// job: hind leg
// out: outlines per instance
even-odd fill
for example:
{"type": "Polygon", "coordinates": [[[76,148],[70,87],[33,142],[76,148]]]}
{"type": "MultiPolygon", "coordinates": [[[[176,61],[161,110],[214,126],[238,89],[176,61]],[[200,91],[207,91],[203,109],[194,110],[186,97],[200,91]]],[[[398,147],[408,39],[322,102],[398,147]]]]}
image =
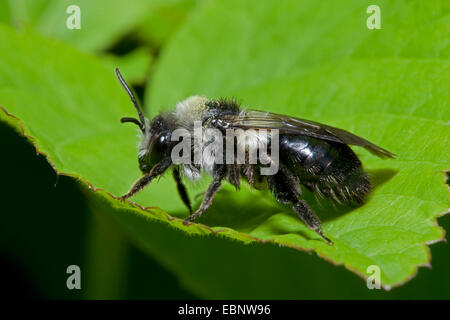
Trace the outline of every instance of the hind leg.
{"type": "Polygon", "coordinates": [[[306,201],[302,200],[298,200],[298,201],[294,203],[292,208],[296,212],[299,217],[308,227],[316,232],[325,240],[330,244],[328,245],[333,245],[333,243],[329,238],[325,236],[321,228],[321,224],[318,218],[315,213],[311,210],[306,201]]]}
{"type": "Polygon", "coordinates": [[[280,166],[280,171],[275,175],[270,177],[269,182],[273,193],[277,201],[287,204],[291,202],[293,211],[296,212],[299,217],[307,226],[318,234],[332,246],[333,242],[329,238],[325,236],[322,230],[320,221],[314,212],[313,212],[305,201],[301,199],[301,192],[299,184],[299,179],[288,169],[284,166],[280,166]]]}

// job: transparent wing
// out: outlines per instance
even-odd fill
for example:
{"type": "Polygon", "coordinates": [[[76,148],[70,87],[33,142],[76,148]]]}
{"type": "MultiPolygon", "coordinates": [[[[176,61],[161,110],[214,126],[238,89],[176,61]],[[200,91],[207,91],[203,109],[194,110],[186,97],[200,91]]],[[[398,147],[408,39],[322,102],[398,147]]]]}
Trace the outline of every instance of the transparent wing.
{"type": "Polygon", "coordinates": [[[273,113],[253,110],[246,110],[237,116],[233,115],[228,115],[220,118],[223,126],[228,128],[255,129],[278,129],[280,133],[304,135],[324,140],[363,147],[372,153],[382,158],[392,158],[396,155],[372,143],[367,140],[342,129],[333,127],[312,121],[273,113]]]}

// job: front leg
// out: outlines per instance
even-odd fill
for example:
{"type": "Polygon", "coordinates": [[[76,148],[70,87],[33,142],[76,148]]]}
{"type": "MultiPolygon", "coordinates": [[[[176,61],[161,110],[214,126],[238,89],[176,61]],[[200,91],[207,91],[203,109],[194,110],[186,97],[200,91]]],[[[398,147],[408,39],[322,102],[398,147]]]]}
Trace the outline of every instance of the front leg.
{"type": "Polygon", "coordinates": [[[131,197],[139,192],[155,178],[163,173],[168,168],[169,168],[172,163],[171,158],[167,158],[162,160],[153,167],[148,174],[146,174],[139,179],[132,187],[129,192],[121,197],[119,199],[124,200],[130,197],[131,197]]]}
{"type": "Polygon", "coordinates": [[[195,213],[186,218],[183,223],[188,224],[192,221],[198,217],[209,208],[212,203],[214,197],[216,193],[220,190],[221,186],[221,181],[225,178],[226,166],[224,165],[218,165],[217,164],[212,183],[209,186],[207,190],[200,206],[195,213]]]}

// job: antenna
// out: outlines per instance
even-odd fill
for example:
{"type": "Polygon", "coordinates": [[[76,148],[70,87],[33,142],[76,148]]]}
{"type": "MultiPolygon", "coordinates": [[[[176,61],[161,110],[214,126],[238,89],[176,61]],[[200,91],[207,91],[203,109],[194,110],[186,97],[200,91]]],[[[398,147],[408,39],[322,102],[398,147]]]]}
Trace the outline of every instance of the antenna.
{"type": "Polygon", "coordinates": [[[145,118],[137,102],[137,100],[127,84],[123,78],[118,68],[115,68],[115,71],[118,78],[122,86],[124,87],[128,94],[134,106],[137,111],[139,117],[139,121],[138,119],[126,117],[121,119],[121,123],[130,122],[134,123],[139,126],[143,133],[145,130],[145,118]]]}

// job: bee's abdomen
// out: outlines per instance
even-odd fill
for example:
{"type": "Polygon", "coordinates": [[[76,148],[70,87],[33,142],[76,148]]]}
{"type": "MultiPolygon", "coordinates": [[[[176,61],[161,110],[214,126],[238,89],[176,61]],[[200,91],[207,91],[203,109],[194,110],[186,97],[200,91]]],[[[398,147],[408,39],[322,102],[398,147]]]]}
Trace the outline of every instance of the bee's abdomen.
{"type": "Polygon", "coordinates": [[[300,178],[300,182],[315,193],[324,195],[336,201],[349,203],[350,202],[362,203],[365,197],[370,191],[371,187],[367,174],[363,171],[361,163],[355,153],[347,145],[298,135],[282,135],[280,141],[281,156],[285,156],[283,160],[295,173],[300,178]]]}

